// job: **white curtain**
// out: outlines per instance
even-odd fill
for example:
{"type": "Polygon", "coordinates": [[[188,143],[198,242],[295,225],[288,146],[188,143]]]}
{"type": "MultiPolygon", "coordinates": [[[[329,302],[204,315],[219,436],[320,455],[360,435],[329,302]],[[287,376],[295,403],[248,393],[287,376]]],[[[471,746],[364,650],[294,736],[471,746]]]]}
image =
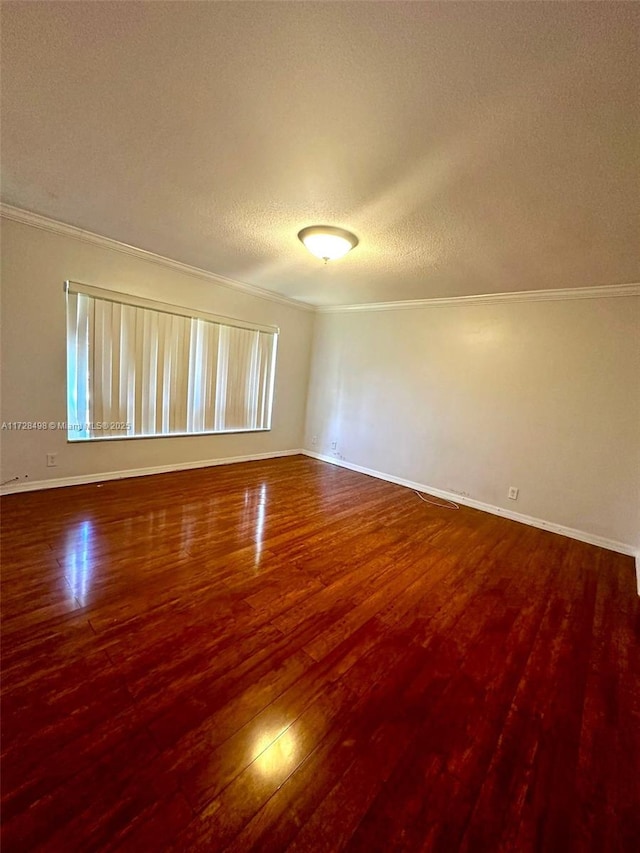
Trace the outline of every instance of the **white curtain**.
{"type": "Polygon", "coordinates": [[[225,431],[266,429],[270,427],[271,402],[275,361],[275,333],[239,327],[94,297],[69,290],[67,296],[68,410],[69,436],[76,439],[115,436],[163,435],[225,431]]]}

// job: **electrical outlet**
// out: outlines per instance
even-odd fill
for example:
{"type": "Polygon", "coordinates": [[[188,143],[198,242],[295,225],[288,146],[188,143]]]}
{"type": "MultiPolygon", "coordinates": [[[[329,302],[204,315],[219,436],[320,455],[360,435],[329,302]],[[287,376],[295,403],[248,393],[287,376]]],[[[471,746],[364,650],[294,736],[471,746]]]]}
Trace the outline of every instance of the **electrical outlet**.
{"type": "Polygon", "coordinates": [[[335,440],[331,442],[331,449],[335,451],[337,448],[337,441],[335,440]]]}
{"type": "Polygon", "coordinates": [[[513,487],[509,487],[508,494],[508,498],[512,500],[517,500],[519,492],[519,488],[511,486],[513,487]]]}
{"type": "Polygon", "coordinates": [[[312,446],[317,446],[318,442],[318,437],[317,435],[313,435],[311,441],[312,446]]]}
{"type": "Polygon", "coordinates": [[[47,467],[57,467],[57,453],[46,453],[46,463],[47,467]]]}

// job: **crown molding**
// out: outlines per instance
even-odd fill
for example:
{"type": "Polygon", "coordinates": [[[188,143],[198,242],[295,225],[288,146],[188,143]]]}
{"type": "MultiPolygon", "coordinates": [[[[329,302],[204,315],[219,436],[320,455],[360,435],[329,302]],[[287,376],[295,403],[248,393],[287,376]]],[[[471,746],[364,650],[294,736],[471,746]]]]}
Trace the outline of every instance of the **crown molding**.
{"type": "Polygon", "coordinates": [[[640,296],[640,283],[586,287],[500,293],[400,301],[330,306],[318,306],[315,310],[319,313],[342,313],[404,310],[430,307],[509,303],[516,302],[534,302],[602,298],[640,296]]]}
{"type": "Polygon", "coordinates": [[[0,206],[0,217],[7,219],[104,248],[109,249],[176,270],[181,273],[210,281],[224,287],[245,293],[251,296],[268,300],[306,311],[315,311],[313,305],[243,282],[210,272],[119,241],[90,232],[77,227],[51,219],[45,216],[3,203],[0,206]]]}
{"type": "Polygon", "coordinates": [[[358,304],[318,306],[276,293],[263,288],[233,279],[121,242],[2,202],[0,206],[0,217],[105,248],[113,250],[172,269],[185,274],[213,282],[221,286],[248,294],[252,296],[310,312],[325,313],[346,313],[403,310],[444,306],[456,306],[513,302],[530,302],[640,296],[640,283],[634,283],[588,287],[499,293],[358,304]]]}

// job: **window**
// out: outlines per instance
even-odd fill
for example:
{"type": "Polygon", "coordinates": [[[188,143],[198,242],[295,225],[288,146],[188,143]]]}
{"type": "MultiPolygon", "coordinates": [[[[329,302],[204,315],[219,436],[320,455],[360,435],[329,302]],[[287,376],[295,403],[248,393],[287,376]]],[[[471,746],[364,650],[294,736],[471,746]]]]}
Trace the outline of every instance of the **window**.
{"type": "Polygon", "coordinates": [[[278,329],[244,323],[66,281],[67,305],[67,425],[69,440],[175,435],[270,430],[278,329]]]}

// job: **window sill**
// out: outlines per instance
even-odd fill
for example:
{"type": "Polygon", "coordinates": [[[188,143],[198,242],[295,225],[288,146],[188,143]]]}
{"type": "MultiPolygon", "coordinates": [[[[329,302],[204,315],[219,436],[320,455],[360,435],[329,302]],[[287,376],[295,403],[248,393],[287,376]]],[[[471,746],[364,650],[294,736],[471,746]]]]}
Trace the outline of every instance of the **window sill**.
{"type": "Polygon", "coordinates": [[[146,440],[152,439],[191,438],[205,436],[214,436],[236,434],[270,432],[272,427],[267,428],[245,429],[237,429],[187,433],[172,433],[140,435],[118,435],[96,436],[88,438],[71,438],[67,437],[67,444],[80,445],[84,444],[111,441],[146,440]]]}

